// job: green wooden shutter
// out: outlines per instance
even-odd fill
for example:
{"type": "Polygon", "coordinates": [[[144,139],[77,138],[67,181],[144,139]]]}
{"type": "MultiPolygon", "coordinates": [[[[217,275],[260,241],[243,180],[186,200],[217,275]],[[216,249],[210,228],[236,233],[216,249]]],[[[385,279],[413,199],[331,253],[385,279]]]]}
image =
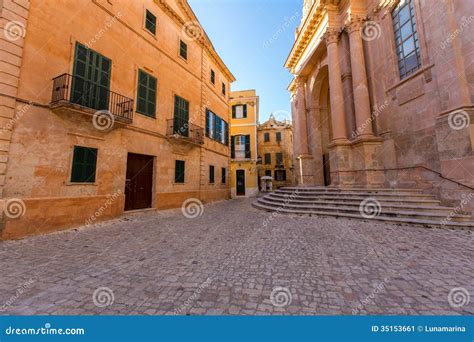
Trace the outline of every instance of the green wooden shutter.
{"type": "Polygon", "coordinates": [[[145,72],[139,69],[138,75],[137,96],[137,112],[151,117],[155,117],[156,111],[156,96],[157,82],[156,78],[145,72]]]}
{"type": "Polygon", "coordinates": [[[184,183],[185,181],[185,161],[180,160],[176,160],[175,163],[175,183],[184,183]]]}
{"type": "Polygon", "coordinates": [[[251,158],[250,140],[250,135],[246,135],[245,138],[245,158],[251,158]]]}
{"type": "Polygon", "coordinates": [[[245,105],[247,104],[243,105],[243,118],[247,118],[247,105],[245,105]]]}
{"type": "Polygon", "coordinates": [[[235,157],[235,138],[236,138],[235,136],[231,136],[231,158],[234,159],[235,157]]]}
{"type": "Polygon", "coordinates": [[[79,146],[74,146],[73,157],[72,169],[71,176],[71,182],[90,183],[94,183],[96,178],[96,167],[98,150],[95,148],[91,148],[79,146]]]}
{"type": "Polygon", "coordinates": [[[236,116],[236,106],[234,106],[236,105],[232,106],[232,118],[234,118],[235,120],[236,116]]]}

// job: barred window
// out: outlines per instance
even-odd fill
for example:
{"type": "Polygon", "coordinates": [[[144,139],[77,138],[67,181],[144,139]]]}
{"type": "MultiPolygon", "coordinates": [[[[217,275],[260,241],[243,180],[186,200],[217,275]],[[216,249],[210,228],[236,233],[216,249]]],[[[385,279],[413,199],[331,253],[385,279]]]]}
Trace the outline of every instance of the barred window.
{"type": "Polygon", "coordinates": [[[416,71],[421,67],[421,63],[419,43],[416,25],[416,20],[414,10],[414,0],[401,0],[397,7],[393,10],[392,15],[395,37],[396,51],[399,65],[400,77],[402,79],[416,71]]]}

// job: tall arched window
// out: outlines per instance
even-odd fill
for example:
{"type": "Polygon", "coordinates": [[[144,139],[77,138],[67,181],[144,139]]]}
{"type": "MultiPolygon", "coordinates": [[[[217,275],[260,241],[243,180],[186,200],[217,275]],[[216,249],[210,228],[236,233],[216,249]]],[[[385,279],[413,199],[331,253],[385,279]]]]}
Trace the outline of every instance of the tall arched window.
{"type": "Polygon", "coordinates": [[[396,51],[399,65],[400,77],[402,79],[416,71],[421,67],[421,63],[419,43],[417,31],[416,20],[414,10],[414,0],[401,0],[395,9],[393,10],[392,15],[395,37],[396,51]]]}

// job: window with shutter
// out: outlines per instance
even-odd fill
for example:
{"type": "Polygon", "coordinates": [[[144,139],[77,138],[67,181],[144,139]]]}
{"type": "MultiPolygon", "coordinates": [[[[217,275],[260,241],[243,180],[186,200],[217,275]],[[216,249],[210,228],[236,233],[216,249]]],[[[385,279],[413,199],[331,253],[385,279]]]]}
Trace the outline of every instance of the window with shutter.
{"type": "Polygon", "coordinates": [[[183,59],[187,60],[187,45],[184,41],[180,40],[180,55],[183,59]]]}
{"type": "Polygon", "coordinates": [[[264,133],[264,142],[269,142],[270,140],[270,134],[268,133],[264,133]]]}
{"type": "Polygon", "coordinates": [[[174,134],[177,134],[188,137],[189,133],[189,102],[183,98],[179,96],[175,95],[174,100],[174,111],[173,128],[174,134]]]}
{"type": "Polygon", "coordinates": [[[211,165],[209,167],[209,183],[213,184],[215,182],[214,177],[214,167],[215,166],[211,165]]]}
{"type": "Polygon", "coordinates": [[[222,144],[228,145],[228,123],[212,112],[211,110],[207,109],[206,112],[206,134],[209,138],[217,141],[222,144]]]}
{"type": "Polygon", "coordinates": [[[137,98],[137,112],[150,117],[155,117],[156,111],[156,94],[157,82],[156,78],[145,72],[139,69],[138,75],[137,98]]]}
{"type": "Polygon", "coordinates": [[[281,142],[282,138],[281,132],[276,132],[276,140],[277,142],[281,142]]]}
{"type": "Polygon", "coordinates": [[[214,70],[211,69],[210,76],[210,80],[212,84],[215,84],[215,74],[214,70]]]}
{"type": "Polygon", "coordinates": [[[72,169],[71,176],[71,182],[76,183],[94,183],[96,179],[96,168],[98,151],[96,148],[92,148],[80,146],[74,146],[73,155],[72,169]]]}
{"type": "Polygon", "coordinates": [[[222,168],[221,171],[221,182],[222,184],[226,184],[226,168],[222,168]]]}
{"type": "Polygon", "coordinates": [[[246,135],[245,138],[245,158],[250,159],[251,157],[250,140],[250,135],[246,135]]]}
{"type": "Polygon", "coordinates": [[[269,153],[265,153],[264,156],[264,161],[266,165],[272,164],[271,163],[271,154],[269,153]]]}
{"type": "Polygon", "coordinates": [[[151,33],[154,35],[156,34],[156,16],[153,14],[148,10],[146,10],[145,24],[145,28],[151,33]]]}
{"type": "Polygon", "coordinates": [[[235,159],[235,146],[236,136],[232,136],[231,139],[231,158],[234,159],[235,159]]]}
{"type": "Polygon", "coordinates": [[[185,181],[185,161],[180,160],[176,160],[175,163],[175,183],[184,183],[185,181]]]}
{"type": "Polygon", "coordinates": [[[278,165],[282,165],[283,163],[283,154],[281,153],[276,153],[276,164],[278,165]]]}

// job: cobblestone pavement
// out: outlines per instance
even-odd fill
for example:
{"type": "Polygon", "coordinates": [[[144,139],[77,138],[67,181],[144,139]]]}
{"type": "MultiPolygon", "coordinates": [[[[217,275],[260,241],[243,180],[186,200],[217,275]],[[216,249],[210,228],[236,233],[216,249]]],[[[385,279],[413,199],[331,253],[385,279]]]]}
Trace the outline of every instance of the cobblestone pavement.
{"type": "Polygon", "coordinates": [[[206,205],[202,216],[192,219],[184,217],[180,210],[141,213],[89,227],[16,241],[0,242],[0,310],[5,314],[134,314],[157,315],[167,314],[246,315],[288,314],[314,315],[319,314],[474,314],[474,297],[468,302],[469,294],[474,295],[474,245],[472,232],[392,225],[343,219],[301,216],[277,216],[252,208],[250,200],[233,200],[206,205]]]}

